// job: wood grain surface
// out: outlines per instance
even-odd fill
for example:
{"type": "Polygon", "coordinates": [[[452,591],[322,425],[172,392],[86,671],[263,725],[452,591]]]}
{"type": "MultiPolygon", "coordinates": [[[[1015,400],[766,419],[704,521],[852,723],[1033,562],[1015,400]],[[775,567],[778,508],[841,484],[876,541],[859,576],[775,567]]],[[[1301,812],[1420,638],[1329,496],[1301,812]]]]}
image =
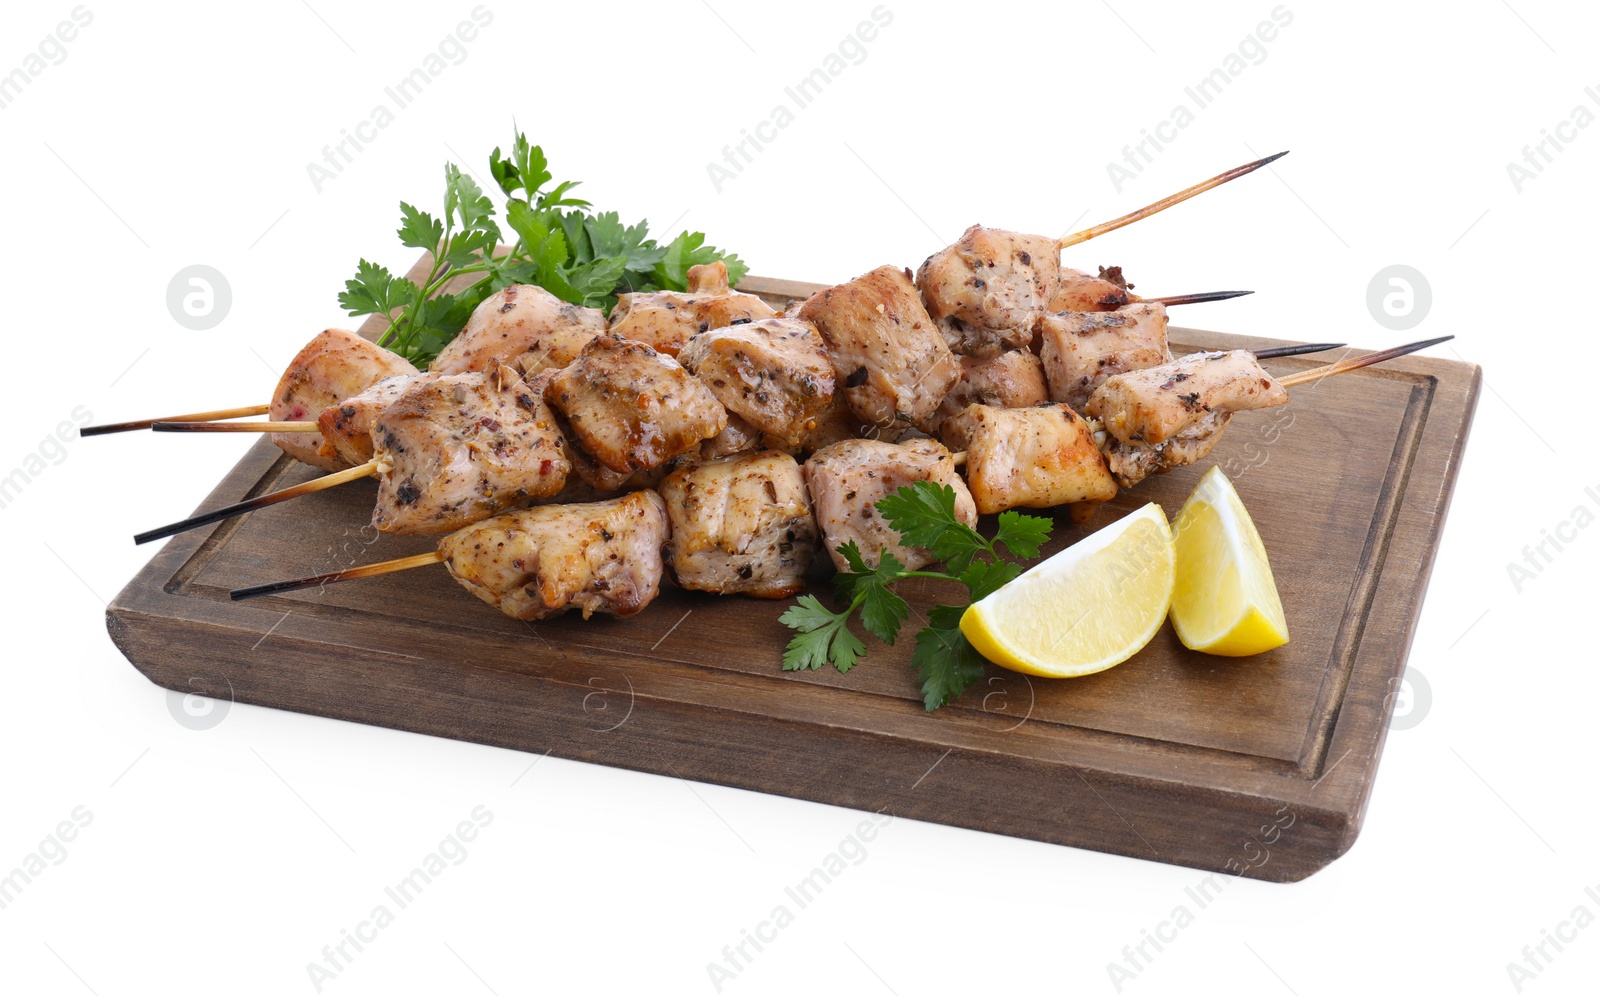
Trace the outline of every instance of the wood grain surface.
{"type": "MultiPolygon", "coordinates": [[[[1359,831],[1478,394],[1478,367],[1424,356],[1295,388],[1287,408],[1238,415],[1208,461],[1141,483],[1081,527],[1059,513],[1049,554],[1151,500],[1173,514],[1211,463],[1228,469],[1269,550],[1293,640],[1253,659],[1214,658],[1184,650],[1167,626],[1143,652],[1114,669],[1084,678],[1050,682],[995,668],[953,705],[925,714],[906,639],[893,649],[872,643],[865,664],[850,673],[780,671],[783,604],[665,588],[649,609],[629,620],[561,618],[533,625],[510,620],[468,595],[439,567],[239,603],[228,601],[228,589],[431,550],[433,540],[378,535],[368,523],[376,487],[366,480],[172,539],[114,600],[106,616],[116,646],[157,685],[274,707],[720,784],[1275,881],[1300,880],[1348,850],[1359,831]]],[[[262,439],[202,504],[201,511],[316,476],[262,439]]],[[[1262,348],[1272,341],[1174,327],[1172,348],[1262,348]]],[[[741,286],[779,305],[818,286],[751,277],[741,286]]],[[[1277,375],[1312,367],[1329,356],[1267,360],[1277,375]]],[[[903,587],[917,618],[935,590],[917,581],[903,587]]]]}

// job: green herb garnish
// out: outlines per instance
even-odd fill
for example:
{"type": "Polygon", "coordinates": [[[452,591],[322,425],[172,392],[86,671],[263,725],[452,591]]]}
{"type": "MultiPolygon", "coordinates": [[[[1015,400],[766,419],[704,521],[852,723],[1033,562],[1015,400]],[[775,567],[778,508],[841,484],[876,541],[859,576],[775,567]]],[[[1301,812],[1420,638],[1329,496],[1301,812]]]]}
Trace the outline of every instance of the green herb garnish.
{"type": "Polygon", "coordinates": [[[501,255],[502,234],[493,202],[471,177],[454,164],[446,164],[443,209],[439,217],[403,202],[398,233],[402,245],[434,254],[430,271],[420,283],[394,275],[386,268],[363,258],[338,300],[352,317],[381,314],[390,323],[377,342],[424,368],[461,329],[474,308],[492,293],[511,284],[537,284],[568,303],[610,310],[620,292],[687,289],[687,270],[692,266],[723,260],[732,284],[744,276],[748,268],[737,256],[706,245],[704,233],[684,231],[664,246],[649,237],[647,221],[624,227],[616,212],[593,214],[591,202],[569,195],[578,181],[565,181],[545,190],[552,178],[544,152],[518,131],[506,157],[498,147],[490,154],[489,173],[507,198],[504,223],[517,240],[501,255]],[[446,283],[471,274],[477,277],[465,289],[444,293],[446,283]]]}
{"type": "Polygon", "coordinates": [[[986,596],[1021,574],[1021,566],[1001,557],[1000,548],[1024,559],[1036,557],[1051,532],[1052,520],[1011,511],[1000,513],[996,535],[990,540],[956,518],[955,493],[949,486],[925,481],[902,487],[875,505],[905,545],[927,548],[945,565],[945,571],[909,570],[885,549],[876,568],[869,568],[853,540],[838,548],[851,570],[834,576],[835,597],[847,607],[838,612],[831,611],[814,595],[803,595],[779,619],[797,632],[788,645],[782,662],[785,670],[817,669],[830,662],[840,673],[850,671],[866,653],[866,645],[848,626],[851,616],[857,613],[865,630],[891,646],[909,615],[909,604],[890,587],[904,578],[930,578],[960,583],[967,588],[968,604],[935,606],[929,610],[929,624],[917,633],[912,663],[922,676],[925,707],[929,712],[946,704],[980,679],[985,662],[958,629],[965,606],[986,596]]]}

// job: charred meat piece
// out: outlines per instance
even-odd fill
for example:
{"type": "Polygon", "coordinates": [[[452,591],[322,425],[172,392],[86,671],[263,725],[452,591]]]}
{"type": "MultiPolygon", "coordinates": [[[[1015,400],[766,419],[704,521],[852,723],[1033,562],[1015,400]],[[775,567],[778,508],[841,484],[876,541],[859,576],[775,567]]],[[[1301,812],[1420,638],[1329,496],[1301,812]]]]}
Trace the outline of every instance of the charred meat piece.
{"type": "Polygon", "coordinates": [[[378,469],[379,492],[372,524],[384,533],[434,534],[460,528],[528,500],[554,495],[563,487],[569,468],[559,427],[538,393],[506,366],[493,371],[420,378],[374,419],[373,432],[378,469]]]}
{"type": "Polygon", "coordinates": [[[663,291],[620,294],[611,314],[611,332],[647,344],[661,352],[675,356],[695,333],[728,326],[736,322],[753,321],[775,317],[777,313],[757,296],[730,290],[723,261],[689,268],[687,292],[663,291]]]}
{"type": "Polygon", "coordinates": [[[1096,426],[1095,437],[1111,473],[1121,487],[1133,487],[1150,475],[1162,473],[1197,462],[1211,452],[1232,416],[1226,412],[1212,411],[1161,443],[1123,442],[1096,426]]]}
{"type": "Polygon", "coordinates": [[[565,417],[579,446],[603,466],[624,474],[657,467],[721,432],[727,424],[727,413],[708,388],[671,357],[643,344],[613,334],[598,338],[585,347],[577,360],[556,375],[545,393],[550,404],[565,417]]]}
{"type": "Polygon", "coordinates": [[[1065,404],[1046,404],[1030,408],[1006,409],[974,404],[946,424],[962,440],[966,453],[965,474],[976,508],[983,515],[1020,507],[1045,508],[1081,502],[1105,503],[1116,496],[1117,487],[1096,444],[1089,423],[1065,404]]]}
{"type": "MultiPolygon", "coordinates": [[[[410,363],[354,333],[336,328],[322,331],[293,358],[273,392],[268,414],[273,421],[315,421],[328,407],[355,396],[385,378],[418,373],[410,363]]],[[[336,453],[322,455],[324,440],[320,432],[274,433],[271,440],[288,455],[306,464],[333,472],[351,465],[336,453]]]]}
{"type": "Polygon", "coordinates": [[[875,507],[876,502],[901,487],[924,480],[950,486],[955,492],[957,517],[971,526],[976,524],[977,514],[973,499],[956,470],[952,453],[932,439],[918,439],[899,444],[870,440],[844,440],[817,451],[804,465],[805,480],[826,548],[839,570],[850,569],[836,549],[850,540],[856,543],[866,564],[876,567],[885,548],[912,570],[933,562],[932,554],[926,549],[905,547],[875,507]]]}
{"type": "Polygon", "coordinates": [[[317,420],[323,443],[318,455],[339,460],[351,466],[362,464],[372,459],[374,451],[371,429],[376,416],[391,404],[418,378],[432,375],[403,374],[382,380],[360,393],[324,410],[317,420]]]}
{"type": "Polygon", "coordinates": [[[697,333],[677,356],[680,362],[701,380],[728,411],[743,418],[758,431],[775,436],[789,446],[797,446],[826,410],[834,392],[834,369],[815,326],[804,320],[773,318],[697,333]]]}
{"type": "Polygon", "coordinates": [[[765,451],[735,455],[679,468],[658,486],[667,509],[672,534],[665,556],[680,587],[723,594],[741,593],[763,598],[784,598],[800,592],[816,547],[817,529],[811,513],[800,465],[787,454],[765,451]]]}
{"type": "Polygon", "coordinates": [[[1060,282],[1055,293],[1049,301],[1047,310],[1052,312],[1067,311],[1087,312],[1116,310],[1141,299],[1131,293],[1133,286],[1124,279],[1120,266],[1100,267],[1098,276],[1066,267],[1062,267],[1060,282]]]}
{"type": "MultiPolygon", "coordinates": [[[[433,372],[447,374],[492,370],[530,351],[535,351],[534,361],[555,354],[575,355],[589,339],[606,332],[606,318],[600,310],[566,303],[537,285],[512,285],[495,292],[477,306],[458,335],[443,348],[430,367],[433,372]]],[[[518,365],[528,377],[546,366],[561,366],[565,363],[524,361],[518,365]]]]}
{"type": "Polygon", "coordinates": [[[1210,415],[1272,407],[1289,402],[1287,391],[1261,366],[1253,354],[1245,350],[1194,353],[1174,361],[1111,377],[1099,386],[1085,406],[1085,413],[1097,419],[1109,434],[1124,443],[1159,444],[1205,421],[1210,415]]]}
{"type": "Polygon", "coordinates": [[[801,445],[801,452],[808,455],[839,441],[860,438],[874,428],[854,413],[845,399],[843,391],[837,389],[829,405],[818,419],[816,424],[807,434],[801,445]]]}
{"type": "Polygon", "coordinates": [[[1004,349],[1026,347],[1032,339],[1035,318],[1047,309],[1060,283],[1059,249],[1054,238],[973,226],[954,244],[930,256],[918,271],[917,284],[928,312],[936,321],[954,320],[954,324],[946,324],[958,351],[970,355],[991,356],[1004,349]]]}
{"type": "Polygon", "coordinates": [[[888,427],[900,422],[910,425],[929,416],[960,376],[960,367],[926,311],[907,273],[886,265],[842,285],[816,292],[801,308],[798,316],[815,324],[823,338],[836,374],[835,389],[843,393],[852,411],[872,425],[888,427]]]}
{"type": "Polygon", "coordinates": [[[661,497],[646,489],[614,500],[585,504],[549,505],[507,512],[455,532],[441,541],[440,548],[448,571],[475,596],[514,618],[531,621],[545,619],[575,608],[587,619],[596,612],[623,617],[636,614],[656,597],[664,568],[660,550],[668,537],[667,515],[661,497]]]}
{"type": "Polygon", "coordinates": [[[1137,303],[1112,311],[1083,312],[1067,311],[1041,315],[1035,327],[1040,339],[1040,353],[1052,400],[1068,403],[1081,412],[1096,389],[1109,377],[1170,362],[1167,340],[1167,316],[1165,307],[1158,303],[1137,303]]]}
{"type": "Polygon", "coordinates": [[[1038,357],[1026,350],[1013,350],[988,359],[961,357],[962,379],[952,388],[933,415],[918,426],[931,434],[941,435],[941,427],[973,403],[1003,408],[1021,408],[1043,403],[1049,400],[1043,368],[1038,357]]]}

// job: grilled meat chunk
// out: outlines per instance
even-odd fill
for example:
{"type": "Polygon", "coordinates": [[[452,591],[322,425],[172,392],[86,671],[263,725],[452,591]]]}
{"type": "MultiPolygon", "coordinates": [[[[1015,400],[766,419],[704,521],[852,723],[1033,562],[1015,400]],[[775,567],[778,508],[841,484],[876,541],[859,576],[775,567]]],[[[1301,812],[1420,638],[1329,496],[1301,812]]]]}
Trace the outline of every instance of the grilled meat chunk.
{"type": "Polygon", "coordinates": [[[1159,444],[1204,421],[1211,413],[1232,413],[1287,404],[1289,394],[1259,363],[1250,351],[1198,352],[1168,363],[1110,377],[1097,388],[1085,407],[1085,413],[1099,420],[1107,432],[1121,442],[1159,444]]]}
{"type": "Polygon", "coordinates": [[[506,512],[454,532],[439,543],[445,566],[471,593],[515,619],[543,620],[575,608],[587,619],[596,612],[623,617],[637,614],[657,595],[663,571],[661,548],[669,536],[666,509],[659,495],[645,489],[614,500],[586,504],[548,505],[506,512]]]}
{"type": "Polygon", "coordinates": [[[1012,350],[987,359],[965,356],[961,358],[962,378],[950,391],[932,416],[918,426],[933,435],[940,435],[942,426],[973,403],[1003,408],[1023,408],[1049,401],[1044,373],[1039,357],[1026,350],[1012,350]]]}
{"type": "Polygon", "coordinates": [[[1081,312],[1112,311],[1142,299],[1131,293],[1133,286],[1124,279],[1120,266],[1100,267],[1098,276],[1063,266],[1059,285],[1047,306],[1048,312],[1075,311],[1081,312]]]}
{"type": "Polygon", "coordinates": [[[1024,348],[1031,342],[1035,317],[1046,310],[1060,283],[1059,249],[1054,238],[973,226],[954,244],[928,257],[917,273],[917,284],[929,314],[944,325],[957,351],[968,355],[991,356],[1007,348],[1024,348]]]}
{"type": "Polygon", "coordinates": [[[852,411],[841,390],[836,390],[829,405],[818,419],[816,424],[807,434],[801,445],[801,452],[808,455],[836,442],[849,439],[861,438],[872,426],[866,423],[852,411]]]}
{"type": "Polygon", "coordinates": [[[976,524],[977,514],[972,496],[956,470],[952,453],[933,439],[917,439],[898,444],[872,440],[844,440],[817,451],[803,466],[806,482],[825,545],[838,570],[850,569],[836,548],[849,541],[855,541],[867,565],[876,567],[885,548],[912,570],[933,562],[933,555],[925,549],[901,546],[898,535],[881,516],[874,503],[903,486],[927,479],[953,488],[958,518],[970,525],[976,524]]]}
{"type": "Polygon", "coordinates": [[[546,366],[564,366],[560,356],[574,357],[587,341],[606,331],[606,318],[600,310],[566,303],[537,285],[511,285],[493,293],[477,306],[458,335],[443,348],[429,369],[446,374],[491,370],[531,351],[536,355],[516,364],[527,377],[546,366]]]}
{"type": "Polygon", "coordinates": [[[1069,404],[1081,412],[1096,389],[1109,377],[1169,362],[1166,307],[1158,303],[1137,303],[1112,311],[1067,311],[1042,314],[1035,327],[1040,339],[1040,353],[1052,400],[1069,404]]]}
{"type": "Polygon", "coordinates": [[[760,432],[773,435],[789,446],[797,446],[825,411],[834,393],[834,370],[820,335],[810,322],[794,319],[771,318],[695,334],[678,354],[679,361],[709,387],[711,392],[730,412],[739,416],[760,432]]]}
{"type": "Polygon", "coordinates": [[[772,451],[739,454],[680,468],[667,477],[658,488],[667,509],[672,534],[664,555],[680,587],[725,594],[741,593],[763,598],[783,598],[799,593],[816,548],[817,530],[810,509],[800,465],[789,455],[772,451]]]}
{"type": "Polygon", "coordinates": [[[1194,463],[1204,458],[1214,447],[1232,416],[1228,412],[1212,411],[1161,443],[1124,442],[1106,432],[1093,422],[1096,441],[1105,457],[1108,468],[1121,487],[1133,487],[1147,477],[1194,463]]]}
{"type": "Polygon", "coordinates": [[[403,374],[383,379],[357,395],[331,406],[323,411],[317,420],[323,442],[318,455],[339,460],[352,467],[373,459],[374,451],[371,429],[376,416],[393,402],[418,378],[432,375],[403,374]]]}
{"type": "Polygon", "coordinates": [[[565,417],[579,445],[603,466],[624,474],[659,466],[723,431],[728,415],[709,389],[672,358],[644,344],[612,334],[598,338],[585,347],[578,359],[557,374],[544,394],[552,406],[565,417]]]}
{"type": "Polygon", "coordinates": [[[849,282],[815,293],[800,309],[798,316],[815,324],[823,338],[837,376],[836,386],[858,417],[883,428],[901,422],[909,425],[929,416],[960,376],[960,367],[921,302],[907,272],[886,265],[849,282]]]}
{"type": "Polygon", "coordinates": [[[460,528],[528,500],[554,495],[561,489],[570,468],[554,416],[539,395],[508,367],[491,371],[419,378],[373,420],[373,438],[379,466],[379,491],[372,524],[382,532],[410,534],[437,534],[460,528]]]}
{"type": "Polygon", "coordinates": [[[675,356],[695,333],[728,326],[735,322],[752,321],[776,317],[777,313],[757,296],[729,290],[725,264],[720,261],[689,268],[687,292],[663,291],[620,294],[611,315],[611,331],[630,339],[648,344],[660,352],[675,356]]]}
{"type": "Polygon", "coordinates": [[[1009,409],[973,404],[946,424],[953,434],[960,437],[966,453],[965,476],[979,514],[990,514],[1017,507],[1044,508],[1081,502],[1105,503],[1117,495],[1117,486],[1096,444],[1089,423],[1064,404],[1046,404],[1034,407],[1009,409]]]}
{"type": "MultiPolygon", "coordinates": [[[[418,373],[410,362],[352,332],[329,328],[312,339],[292,360],[273,392],[268,414],[273,421],[315,421],[328,407],[355,396],[385,378],[418,373]]],[[[331,472],[354,465],[345,461],[335,450],[325,456],[322,451],[325,441],[320,432],[273,433],[271,438],[278,447],[296,460],[331,472]]]]}

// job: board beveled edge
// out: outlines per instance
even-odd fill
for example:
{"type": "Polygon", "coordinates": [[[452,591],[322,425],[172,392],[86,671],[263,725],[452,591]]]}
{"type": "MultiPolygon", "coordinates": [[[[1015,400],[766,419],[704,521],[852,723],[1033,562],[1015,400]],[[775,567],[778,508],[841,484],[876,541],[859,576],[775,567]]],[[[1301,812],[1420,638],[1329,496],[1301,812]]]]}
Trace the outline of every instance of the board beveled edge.
{"type": "MultiPolygon", "coordinates": [[[[1313,781],[1247,771],[1230,780],[1211,770],[1208,784],[1183,783],[1138,747],[1113,746],[1116,735],[1086,736],[1070,762],[1052,764],[995,750],[955,750],[927,740],[819,722],[802,722],[649,695],[632,698],[627,737],[598,739],[584,705],[593,687],[463,662],[350,646],[335,660],[317,640],[274,639],[275,658],[294,667],[258,668],[244,662],[262,630],[202,609],[219,603],[182,594],[180,578],[203,548],[227,542],[225,533],[193,533],[174,538],[114,599],[106,614],[113,641],[135,666],[157,685],[186,692],[230,664],[234,700],[394,728],[589,761],[976,829],[1275,881],[1298,881],[1345,853],[1358,835],[1393,703],[1392,689],[1402,673],[1478,394],[1481,372],[1470,364],[1411,358],[1410,370],[1450,387],[1431,398],[1417,450],[1427,457],[1406,482],[1389,551],[1420,554],[1420,569],[1405,598],[1385,602],[1399,574],[1379,568],[1374,610],[1398,625],[1399,647],[1359,648],[1323,754],[1338,758],[1313,781]],[[453,718],[385,707],[395,688],[423,695],[453,718]],[[1207,827],[1175,826],[1161,815],[1177,803],[1210,817],[1207,827]],[[872,787],[838,777],[837,757],[870,767],[872,787]],[[205,639],[169,643],[165,636],[177,625],[205,639]],[[1251,848],[1271,857],[1258,866],[1251,848]],[[948,777],[970,767],[969,777],[948,777]]],[[[265,488],[275,457],[261,464],[263,439],[201,507],[238,499],[240,487],[265,488]]],[[[776,297],[800,296],[819,286],[749,277],[742,288],[776,297]]],[[[1232,336],[1247,347],[1276,341],[1232,336]]]]}

